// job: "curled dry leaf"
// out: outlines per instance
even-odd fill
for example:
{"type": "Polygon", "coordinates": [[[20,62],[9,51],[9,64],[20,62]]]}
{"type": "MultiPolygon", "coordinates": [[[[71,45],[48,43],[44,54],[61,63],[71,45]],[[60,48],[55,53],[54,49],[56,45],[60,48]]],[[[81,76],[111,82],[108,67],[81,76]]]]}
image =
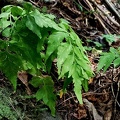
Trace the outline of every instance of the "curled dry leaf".
{"type": "Polygon", "coordinates": [[[27,94],[30,95],[31,93],[31,91],[28,85],[28,75],[26,71],[19,71],[17,76],[18,76],[19,79],[26,87],[27,94]]]}

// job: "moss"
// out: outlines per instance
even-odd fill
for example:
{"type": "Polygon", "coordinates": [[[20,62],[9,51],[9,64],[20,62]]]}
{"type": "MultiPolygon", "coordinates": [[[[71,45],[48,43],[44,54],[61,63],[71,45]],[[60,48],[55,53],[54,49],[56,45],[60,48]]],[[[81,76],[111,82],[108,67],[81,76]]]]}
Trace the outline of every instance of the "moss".
{"type": "Polygon", "coordinates": [[[18,112],[15,108],[14,106],[14,102],[10,97],[10,93],[4,88],[0,88],[0,119],[16,120],[18,120],[19,117],[18,112]]]}

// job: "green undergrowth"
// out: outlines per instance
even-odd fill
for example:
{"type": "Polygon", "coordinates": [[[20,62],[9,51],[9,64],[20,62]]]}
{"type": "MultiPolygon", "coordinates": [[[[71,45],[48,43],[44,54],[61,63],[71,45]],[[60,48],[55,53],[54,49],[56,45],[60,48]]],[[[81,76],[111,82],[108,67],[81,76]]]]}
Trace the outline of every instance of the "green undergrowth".
{"type": "Polygon", "coordinates": [[[3,7],[1,11],[0,18],[0,31],[2,36],[0,40],[0,69],[6,76],[12,84],[15,91],[17,87],[17,73],[20,71],[25,71],[31,75],[33,75],[29,83],[33,86],[38,90],[35,95],[35,97],[38,101],[41,100],[49,107],[53,116],[55,115],[55,111],[56,95],[54,88],[54,82],[50,75],[52,63],[55,58],[57,60],[58,76],[58,80],[64,79],[63,90],[64,91],[70,83],[74,83],[74,91],[79,101],[82,105],[82,87],[86,92],[88,89],[88,81],[93,74],[93,73],[90,67],[90,63],[88,59],[82,43],[80,39],[70,26],[66,20],[62,19],[57,20],[55,16],[50,14],[46,14],[40,13],[38,9],[33,6],[29,3],[23,3],[23,7],[10,5],[3,7]]]}
{"type": "Polygon", "coordinates": [[[61,120],[61,116],[57,113],[56,118],[52,117],[49,111],[48,110],[47,106],[43,105],[39,100],[38,102],[33,99],[31,101],[31,97],[25,95],[25,91],[21,89],[19,89],[15,92],[17,93],[13,93],[12,89],[9,83],[10,82],[5,83],[4,85],[0,86],[0,120],[47,120],[45,119],[54,120],[61,120]]]}
{"type": "Polygon", "coordinates": [[[98,57],[100,56],[100,58],[98,62],[97,71],[98,73],[101,70],[103,70],[103,72],[106,72],[109,67],[112,66],[114,68],[116,68],[120,66],[120,50],[119,43],[120,35],[112,34],[103,34],[102,37],[104,38],[99,40],[98,38],[96,41],[92,40],[87,40],[88,44],[88,45],[84,47],[87,51],[91,52],[91,55],[92,53],[95,57],[99,56],[98,57]],[[114,47],[114,42],[116,45],[115,49],[114,47]],[[118,46],[117,44],[118,42],[118,46]]]}
{"type": "Polygon", "coordinates": [[[12,100],[10,96],[12,92],[13,91],[11,91],[6,88],[0,88],[0,119],[2,120],[6,119],[13,120],[18,120],[22,114],[21,115],[21,111],[17,111],[21,109],[19,109],[16,110],[15,106],[14,108],[15,101],[12,100]]]}
{"type": "Polygon", "coordinates": [[[100,59],[98,65],[97,71],[101,71],[99,70],[103,69],[103,72],[107,72],[106,71],[111,65],[115,68],[120,66],[120,47],[119,47],[116,49],[112,47],[111,47],[109,52],[105,52],[101,53],[100,59]]]}

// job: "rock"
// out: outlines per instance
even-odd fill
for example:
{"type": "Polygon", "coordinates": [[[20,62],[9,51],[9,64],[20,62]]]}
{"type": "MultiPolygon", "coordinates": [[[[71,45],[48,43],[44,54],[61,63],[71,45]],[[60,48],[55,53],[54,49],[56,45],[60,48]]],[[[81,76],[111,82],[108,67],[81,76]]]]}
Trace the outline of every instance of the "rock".
{"type": "Polygon", "coordinates": [[[42,118],[39,120],[62,120],[61,116],[60,116],[57,112],[56,117],[50,116],[52,115],[48,112],[46,111],[42,113],[42,118]]]}

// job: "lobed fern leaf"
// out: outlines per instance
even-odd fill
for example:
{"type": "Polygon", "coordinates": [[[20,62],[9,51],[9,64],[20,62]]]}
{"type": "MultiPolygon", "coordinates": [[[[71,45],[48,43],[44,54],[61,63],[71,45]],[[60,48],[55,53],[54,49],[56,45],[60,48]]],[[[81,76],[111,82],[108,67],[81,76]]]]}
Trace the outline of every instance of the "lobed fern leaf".
{"type": "Polygon", "coordinates": [[[115,67],[116,67],[120,65],[120,61],[119,63],[120,58],[120,54],[118,50],[111,47],[110,50],[110,52],[108,52],[102,53],[98,64],[97,71],[101,70],[103,67],[103,69],[104,72],[108,69],[113,62],[114,66],[115,67]]]}
{"type": "Polygon", "coordinates": [[[46,105],[48,105],[51,110],[51,113],[54,117],[55,113],[55,101],[56,97],[54,93],[53,94],[54,90],[54,84],[52,78],[48,76],[45,76],[41,77],[33,77],[31,81],[30,82],[34,87],[38,87],[39,88],[36,94],[36,96],[37,100],[41,100],[42,99],[46,105]]]}
{"type": "Polygon", "coordinates": [[[0,56],[1,60],[0,58],[1,61],[0,68],[5,74],[11,82],[13,84],[14,90],[16,90],[17,82],[17,72],[22,69],[22,64],[21,57],[19,56],[17,56],[14,54],[9,53],[5,51],[6,52],[0,52],[0,56]]]}

